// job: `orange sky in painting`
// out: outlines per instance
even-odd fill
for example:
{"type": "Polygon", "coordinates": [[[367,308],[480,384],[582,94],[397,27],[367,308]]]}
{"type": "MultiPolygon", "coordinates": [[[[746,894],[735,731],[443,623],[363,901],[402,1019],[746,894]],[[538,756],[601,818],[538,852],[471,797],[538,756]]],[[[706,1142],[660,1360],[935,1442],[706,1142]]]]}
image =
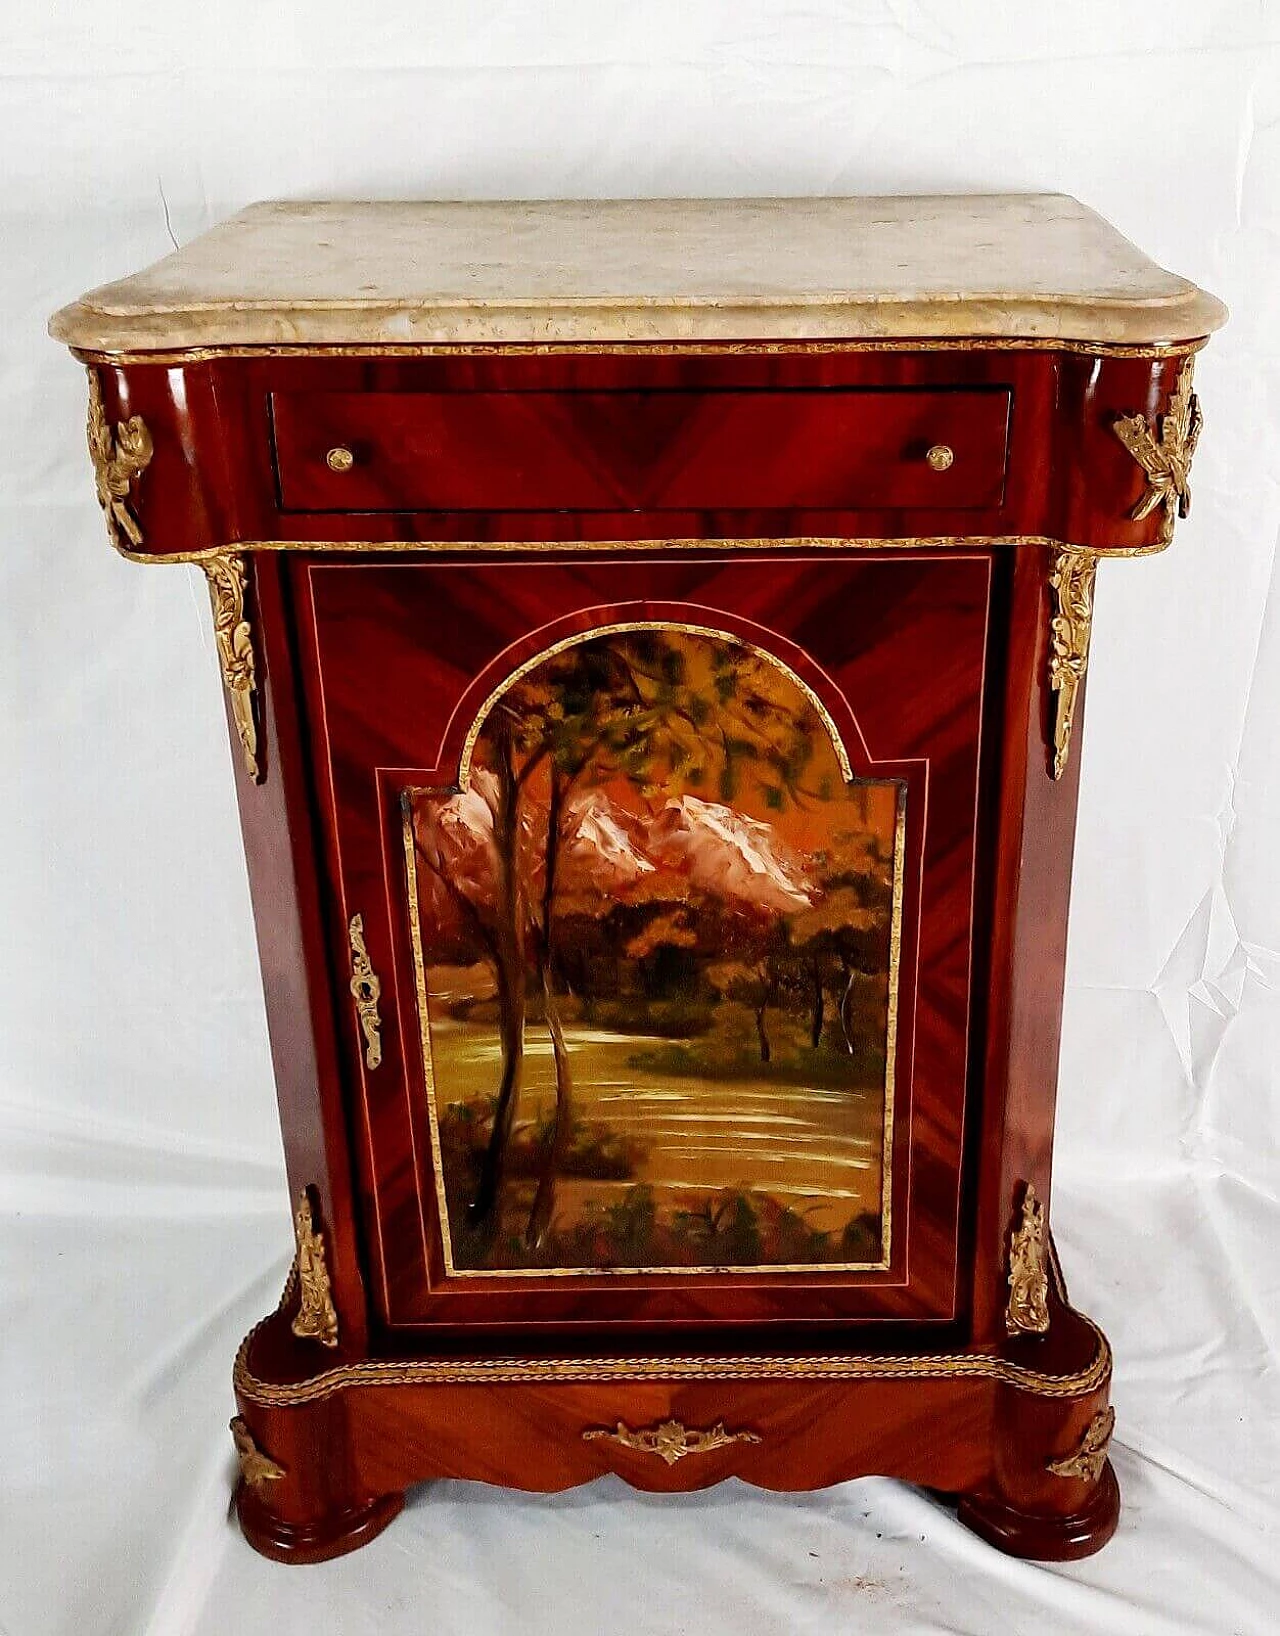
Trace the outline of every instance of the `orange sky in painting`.
{"type": "MultiPolygon", "coordinates": [[[[814,753],[802,784],[812,795],[798,803],[788,799],[781,809],[769,807],[751,765],[743,765],[731,806],[739,813],[768,824],[782,841],[799,852],[812,853],[829,845],[833,833],[845,828],[880,837],[891,852],[895,833],[899,786],[891,781],[859,781],[853,786],[846,785],[826,726],[809,699],[778,665],[765,663],[753,677],[755,684],[768,698],[811,726],[814,753]],[[824,786],[832,791],[831,799],[823,801],[816,793],[824,786]],[[848,805],[847,820],[838,810],[848,805]]],[[[669,798],[689,793],[711,802],[721,801],[715,779],[696,787],[678,775],[657,780],[664,792],[649,798],[621,775],[598,785],[619,807],[638,813],[658,810],[669,798]]],[[[670,630],[663,633],[669,642],[685,650],[691,682],[703,683],[699,690],[714,699],[714,686],[708,656],[713,648],[726,644],[723,638],[670,630]]]]}

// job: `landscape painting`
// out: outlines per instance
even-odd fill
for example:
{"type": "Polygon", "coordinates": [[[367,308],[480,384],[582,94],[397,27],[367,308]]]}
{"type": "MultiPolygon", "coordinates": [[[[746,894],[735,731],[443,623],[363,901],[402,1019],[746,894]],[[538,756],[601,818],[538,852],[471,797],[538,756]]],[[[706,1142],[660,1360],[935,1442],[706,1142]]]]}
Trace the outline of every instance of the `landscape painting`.
{"type": "Polygon", "coordinates": [[[461,1275],[886,1265],[904,796],[899,782],[855,780],[833,724],[813,692],[776,659],[723,633],[666,625],[619,626],[559,645],[512,676],[470,734],[459,787],[405,792],[405,843],[437,1187],[448,1271],[461,1275]]]}

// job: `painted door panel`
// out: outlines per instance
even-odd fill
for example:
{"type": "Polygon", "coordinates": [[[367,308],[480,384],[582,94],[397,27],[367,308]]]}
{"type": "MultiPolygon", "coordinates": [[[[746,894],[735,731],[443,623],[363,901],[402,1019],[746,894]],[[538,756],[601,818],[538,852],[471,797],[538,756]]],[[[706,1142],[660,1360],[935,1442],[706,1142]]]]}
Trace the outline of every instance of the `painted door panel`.
{"type": "Polygon", "coordinates": [[[732,562],[713,553],[678,560],[299,562],[292,565],[322,809],[334,881],[333,952],[346,985],[353,915],[380,983],[381,1062],[371,1069],[357,1006],[343,1018],[368,1237],[383,1322],[460,1334],[480,1326],[566,1328],[586,1318],[641,1329],[955,1318],[969,1027],[978,770],[993,564],[989,554],[886,553],[732,562]],[[511,1121],[487,1208],[477,1213],[506,1084],[511,1121]],[[524,950],[502,983],[501,929],[520,926],[524,950]],[[502,1010],[518,968],[522,1030],[502,1010]],[[550,851],[553,765],[562,785],[550,851]],[[551,918],[541,914],[548,869],[554,873],[551,918]]]}

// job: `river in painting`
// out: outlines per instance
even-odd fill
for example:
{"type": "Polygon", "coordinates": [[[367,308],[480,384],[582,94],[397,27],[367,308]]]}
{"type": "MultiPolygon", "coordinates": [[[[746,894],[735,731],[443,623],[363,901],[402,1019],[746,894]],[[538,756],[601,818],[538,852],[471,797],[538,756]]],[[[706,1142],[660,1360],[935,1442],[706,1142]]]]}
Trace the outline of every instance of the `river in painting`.
{"type": "Polygon", "coordinates": [[[874,1264],[882,1260],[896,869],[902,806],[898,784],[852,780],[813,698],[780,666],[722,636],[649,629],[587,639],[523,674],[483,723],[462,789],[411,792],[405,817],[416,882],[415,935],[426,981],[435,1161],[442,1184],[448,1261],[455,1271],[505,1272],[874,1264]]]}

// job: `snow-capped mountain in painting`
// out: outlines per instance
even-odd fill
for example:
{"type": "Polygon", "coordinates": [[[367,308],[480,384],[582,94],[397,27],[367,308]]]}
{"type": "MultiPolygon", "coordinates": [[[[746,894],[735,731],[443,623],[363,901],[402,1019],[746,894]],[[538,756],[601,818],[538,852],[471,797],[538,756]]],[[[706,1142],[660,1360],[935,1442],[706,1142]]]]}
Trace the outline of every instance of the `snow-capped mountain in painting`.
{"type": "Polygon", "coordinates": [[[645,820],[618,805],[602,790],[591,791],[571,805],[562,822],[562,849],[567,885],[575,884],[578,877],[598,890],[625,889],[644,876],[655,874],[656,866],[646,845],[645,820]]]}
{"type": "MultiPolygon", "coordinates": [[[[626,895],[628,888],[660,871],[685,878],[693,888],[724,901],[770,913],[784,914],[811,907],[815,890],[803,859],[778,838],[768,823],[689,794],[670,799],[652,816],[624,808],[604,791],[594,789],[573,802],[562,819],[560,888],[569,896],[584,890],[626,895]]],[[[492,775],[477,768],[470,787],[440,803],[430,814],[432,848],[456,884],[483,898],[494,888],[495,872],[492,775]]],[[[526,859],[529,877],[540,878],[541,856],[526,859]]]]}
{"type": "Polygon", "coordinates": [[[723,806],[686,793],[667,802],[648,826],[648,847],[652,856],[667,866],[681,867],[698,889],[730,901],[771,912],[786,913],[811,907],[813,889],[799,857],[776,836],[769,824],[723,806]]]}

